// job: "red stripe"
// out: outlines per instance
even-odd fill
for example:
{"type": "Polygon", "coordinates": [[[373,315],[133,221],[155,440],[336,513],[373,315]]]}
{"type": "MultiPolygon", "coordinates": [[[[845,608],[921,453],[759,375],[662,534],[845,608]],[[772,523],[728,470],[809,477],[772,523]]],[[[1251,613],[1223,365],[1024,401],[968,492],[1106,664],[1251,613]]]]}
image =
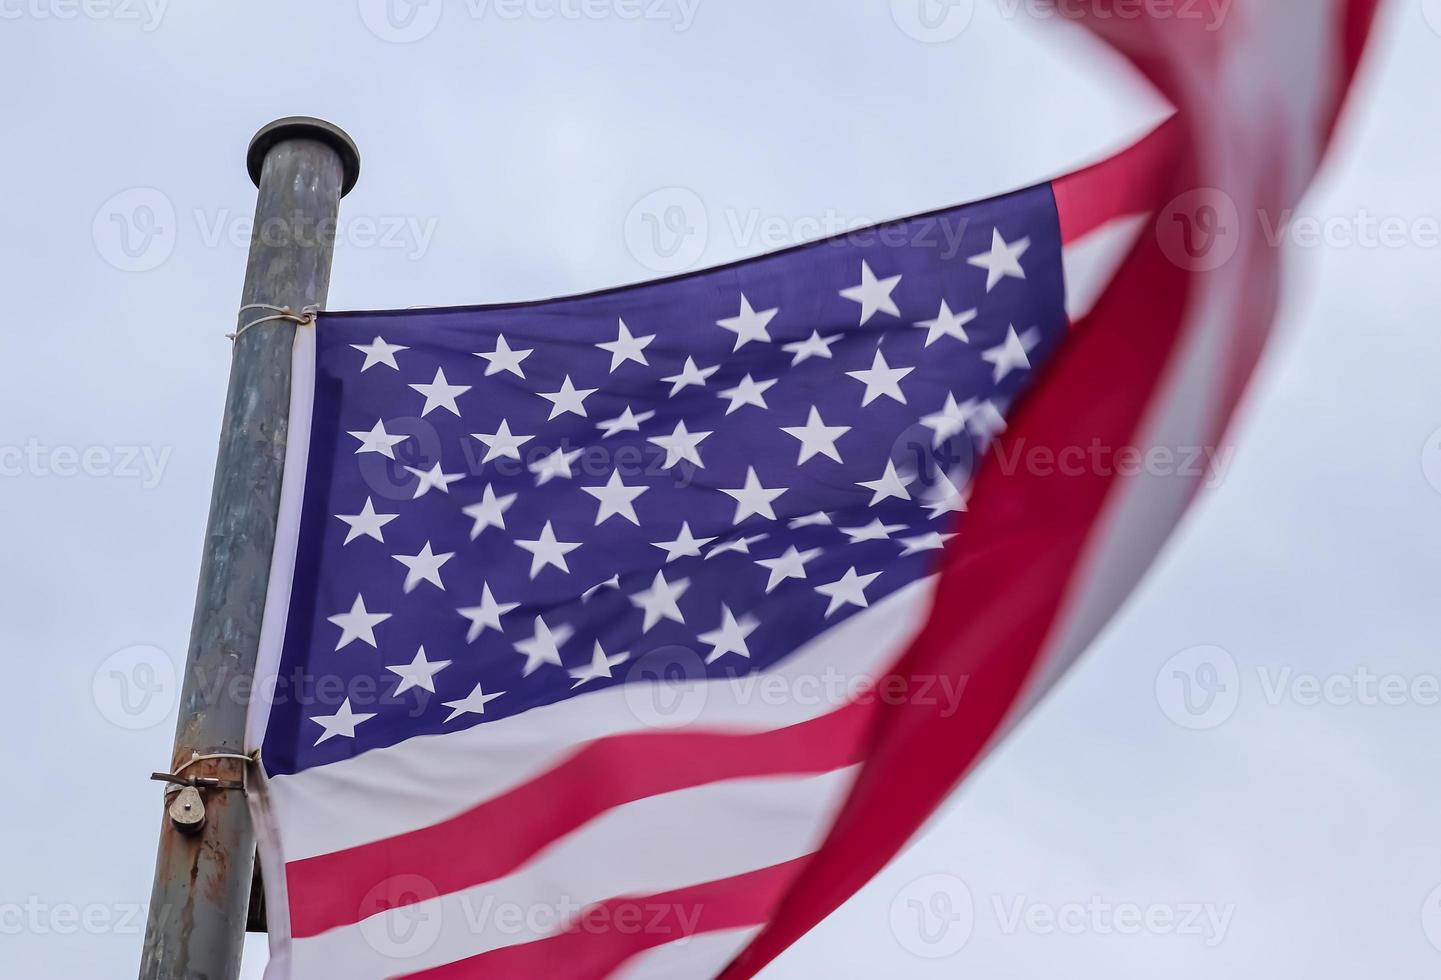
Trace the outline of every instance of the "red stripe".
{"type": "Polygon", "coordinates": [[[693,935],[750,926],[763,922],[808,859],[803,858],[736,876],[669,892],[602,902],[585,910],[567,930],[537,941],[497,949],[439,967],[406,975],[409,980],[481,980],[555,978],[586,980],[608,976],[629,959],[649,949],[693,935]]]}
{"type": "Polygon", "coordinates": [[[872,710],[868,704],[852,704],[809,721],[781,729],[751,734],[682,731],[634,733],[597,740],[525,784],[443,822],[372,843],[289,863],[286,869],[293,938],[305,938],[417,900],[417,878],[429,896],[452,893],[512,873],[543,848],[615,806],[663,793],[723,780],[772,775],[817,774],[847,766],[859,760],[858,742],[872,710]]]}
{"type": "MultiPolygon", "coordinates": [[[[1013,705],[1044,642],[1112,482],[1098,474],[1061,480],[1032,475],[1022,466],[1010,475],[990,464],[981,469],[970,504],[964,549],[947,550],[935,610],[894,673],[966,677],[967,710],[952,716],[920,704],[890,705],[879,710],[864,769],[832,832],[767,927],[724,976],[728,980],[749,977],[868,881],[905,843],[985,750],[1013,705]],[[945,746],[945,752],[917,751],[916,746],[945,746]]],[[[1004,439],[1053,448],[1088,444],[1093,436],[1106,445],[1127,445],[1147,407],[1153,387],[1178,334],[1187,290],[1186,275],[1164,258],[1153,236],[1145,236],[1114,284],[1015,417],[1004,439]],[[1097,398],[1096,378],[1111,378],[1105,398],[1097,398]]]]}
{"type": "MultiPolygon", "coordinates": [[[[899,850],[988,746],[1013,707],[1063,605],[1116,480],[1098,473],[1056,480],[983,465],[971,499],[966,536],[948,549],[933,615],[895,672],[968,676],[967,711],[950,718],[920,705],[889,705],[878,710],[862,774],[826,842],[784,899],[768,926],[723,975],[724,980],[749,978],[868,881],[899,850]],[[945,755],[917,751],[917,746],[947,746],[945,755]]],[[[1135,444],[1180,339],[1192,290],[1203,280],[1166,260],[1155,235],[1145,235],[1068,346],[1022,403],[1001,443],[1053,449],[1099,443],[1115,447],[1135,444]]],[[[1089,24],[1115,44],[1180,107],[1213,96],[1203,81],[1214,70],[1224,35],[1201,36],[1161,38],[1162,30],[1188,30],[1176,21],[1111,19],[1089,24]]],[[[1056,184],[1064,238],[1069,241],[1135,204],[1131,189],[1107,186],[1107,180],[1134,181],[1114,162],[1056,184]]],[[[1274,266],[1259,262],[1239,284],[1237,319],[1229,324],[1242,337],[1255,323],[1269,324],[1274,311],[1274,266]]],[[[1174,124],[1186,153],[1160,186],[1144,180],[1153,206],[1198,185],[1192,141],[1201,137],[1174,124]]],[[[1365,29],[1372,0],[1354,0],[1347,12],[1347,68],[1365,29]]],[[[1269,197],[1259,180],[1239,197],[1244,202],[1276,203],[1277,186],[1269,197]]],[[[1228,385],[1250,373],[1250,358],[1236,358],[1228,385]]],[[[1226,404],[1212,427],[1223,426],[1232,405],[1226,404]]]]}
{"type": "Polygon", "coordinates": [[[1179,154],[1183,132],[1174,115],[1133,146],[1109,159],[1054,181],[1053,188],[1063,244],[1069,244],[1113,219],[1154,210],[1179,154]]]}

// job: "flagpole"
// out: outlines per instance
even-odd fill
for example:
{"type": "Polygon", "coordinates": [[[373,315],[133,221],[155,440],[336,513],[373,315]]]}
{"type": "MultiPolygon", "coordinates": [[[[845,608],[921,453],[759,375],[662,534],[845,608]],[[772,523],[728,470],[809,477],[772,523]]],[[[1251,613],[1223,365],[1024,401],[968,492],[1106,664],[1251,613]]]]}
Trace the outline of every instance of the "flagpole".
{"type": "Polygon", "coordinates": [[[359,153],[350,137],[328,121],[292,116],[265,125],[250,142],[246,165],[259,193],[239,314],[178,720],[140,971],[141,980],[222,980],[238,977],[254,863],[254,834],[241,786],[245,777],[244,730],[275,536],[287,432],[293,336],[305,307],[323,307],[328,291],[339,202],[359,177],[359,153]]]}

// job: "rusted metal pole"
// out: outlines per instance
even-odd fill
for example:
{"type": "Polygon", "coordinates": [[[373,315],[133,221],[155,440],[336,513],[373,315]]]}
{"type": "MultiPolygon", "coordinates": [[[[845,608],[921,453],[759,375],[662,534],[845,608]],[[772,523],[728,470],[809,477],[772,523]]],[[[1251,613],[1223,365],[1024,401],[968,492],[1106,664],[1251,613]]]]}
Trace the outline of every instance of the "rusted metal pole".
{"type": "MultiPolygon", "coordinates": [[[[247,329],[235,342],[171,769],[176,770],[198,755],[242,754],[248,696],[252,683],[278,513],[287,432],[294,322],[272,319],[247,329]]],[[[230,980],[238,976],[254,862],[254,836],[245,800],[238,790],[202,787],[196,790],[176,789],[168,794],[140,970],[141,980],[230,980]],[[197,793],[204,820],[198,820],[195,806],[175,817],[170,809],[182,793],[193,804],[197,793]]],[[[343,130],[318,119],[291,116],[263,127],[251,141],[246,164],[259,190],[241,305],[268,304],[300,311],[308,305],[323,306],[327,296],[340,198],[353,187],[359,171],[358,150],[343,130]]],[[[198,761],[184,771],[184,776],[239,781],[246,763],[235,758],[198,761]]],[[[236,329],[269,313],[253,309],[240,312],[236,329]]]]}

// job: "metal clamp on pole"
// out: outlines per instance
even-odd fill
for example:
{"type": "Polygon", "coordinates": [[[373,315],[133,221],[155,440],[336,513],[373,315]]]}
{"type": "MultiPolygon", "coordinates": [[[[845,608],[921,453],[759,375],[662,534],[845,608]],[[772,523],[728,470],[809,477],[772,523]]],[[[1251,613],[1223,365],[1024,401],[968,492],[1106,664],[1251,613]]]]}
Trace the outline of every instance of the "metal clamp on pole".
{"type": "Polygon", "coordinates": [[[249,764],[254,761],[253,757],[235,753],[212,753],[203,755],[197,754],[171,772],[152,772],[150,779],[166,782],[165,797],[170,801],[167,810],[172,824],[183,833],[195,833],[203,827],[205,819],[204,797],[200,790],[238,790],[243,794],[248,792],[247,777],[249,764]],[[224,779],[214,776],[184,776],[184,771],[196,763],[223,759],[243,761],[240,779],[224,779]]]}

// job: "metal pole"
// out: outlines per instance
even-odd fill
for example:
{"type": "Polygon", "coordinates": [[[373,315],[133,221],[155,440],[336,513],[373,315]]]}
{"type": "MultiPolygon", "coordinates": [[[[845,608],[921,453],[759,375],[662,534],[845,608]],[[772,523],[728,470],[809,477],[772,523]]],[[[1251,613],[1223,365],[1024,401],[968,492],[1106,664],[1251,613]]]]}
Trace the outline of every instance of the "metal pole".
{"type": "MultiPolygon", "coordinates": [[[[242,753],[248,695],[253,676],[276,525],[287,436],[293,322],[273,320],[253,326],[235,341],[172,761],[172,771],[198,755],[242,753]]],[[[215,788],[177,789],[168,794],[140,970],[141,980],[230,980],[238,976],[254,862],[254,837],[246,802],[239,791],[215,788]],[[170,807],[183,794],[193,804],[198,792],[200,805],[176,818],[170,807]]],[[[307,305],[323,306],[328,290],[339,201],[359,177],[359,152],[344,131],[319,119],[292,117],[271,122],[254,136],[247,155],[247,168],[259,191],[241,303],[287,306],[298,313],[307,305]]],[[[238,782],[246,763],[225,758],[195,762],[183,775],[238,782]]],[[[236,328],[267,314],[266,310],[241,311],[236,328]]]]}

